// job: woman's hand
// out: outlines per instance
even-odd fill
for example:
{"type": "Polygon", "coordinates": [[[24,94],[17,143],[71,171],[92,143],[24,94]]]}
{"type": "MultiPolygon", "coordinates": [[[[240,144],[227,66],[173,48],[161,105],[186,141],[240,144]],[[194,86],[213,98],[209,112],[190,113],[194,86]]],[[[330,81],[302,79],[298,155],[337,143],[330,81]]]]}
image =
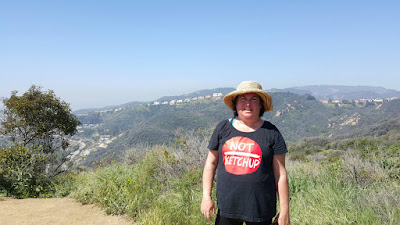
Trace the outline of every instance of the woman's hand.
{"type": "Polygon", "coordinates": [[[276,217],[274,222],[277,222],[278,224],[279,225],[290,225],[290,222],[289,215],[284,215],[278,214],[277,217],[276,217]]]}
{"type": "Polygon", "coordinates": [[[201,205],[201,211],[204,217],[205,217],[210,221],[212,221],[210,211],[215,215],[215,210],[214,203],[211,198],[203,198],[201,205]]]}
{"type": "Polygon", "coordinates": [[[211,195],[212,187],[216,169],[218,164],[218,151],[216,150],[209,150],[209,152],[205,165],[203,173],[203,199],[201,205],[201,211],[204,216],[205,217],[209,220],[211,221],[210,211],[212,211],[215,216],[215,208],[214,203],[211,197],[211,195]]]}
{"type": "Polygon", "coordinates": [[[274,155],[273,158],[273,165],[274,175],[277,187],[278,194],[280,207],[280,212],[275,220],[276,221],[277,221],[279,225],[288,225],[290,224],[289,213],[289,190],[288,185],[287,174],[285,166],[285,154],[281,154],[279,155],[274,155]]]}

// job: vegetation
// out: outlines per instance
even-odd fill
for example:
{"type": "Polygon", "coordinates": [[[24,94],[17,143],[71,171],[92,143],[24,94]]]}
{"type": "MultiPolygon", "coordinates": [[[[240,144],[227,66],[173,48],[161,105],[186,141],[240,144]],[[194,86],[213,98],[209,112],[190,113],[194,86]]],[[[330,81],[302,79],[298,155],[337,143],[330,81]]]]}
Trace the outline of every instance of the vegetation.
{"type": "MultiPolygon", "coordinates": [[[[400,224],[400,218],[400,142],[400,130],[393,130],[384,136],[330,140],[323,138],[312,138],[304,139],[290,147],[287,163],[289,177],[291,221],[295,224],[400,224]]],[[[169,146],[162,145],[158,146],[141,145],[128,150],[122,159],[108,158],[95,163],[95,169],[65,175],[54,187],[51,193],[55,196],[71,196],[85,204],[94,203],[100,205],[108,214],[127,214],[136,220],[137,224],[212,224],[202,217],[200,210],[202,191],[201,179],[203,163],[207,153],[206,148],[211,129],[178,133],[174,144],[169,146]]]]}
{"type": "Polygon", "coordinates": [[[288,167],[290,190],[291,219],[293,224],[398,224],[400,221],[400,209],[399,204],[400,184],[398,179],[389,178],[389,174],[375,163],[362,160],[353,153],[346,153],[341,157],[331,160],[301,162],[289,160],[288,167]]]}
{"type": "MultiPolygon", "coordinates": [[[[199,213],[202,194],[201,176],[206,155],[208,140],[214,126],[209,125],[222,119],[230,118],[231,114],[221,102],[193,103],[171,107],[139,105],[129,109],[94,117],[102,123],[91,131],[94,133],[118,135],[118,139],[102,151],[98,151],[95,160],[87,160],[93,168],[85,168],[50,179],[48,174],[34,165],[41,165],[47,154],[41,147],[17,145],[3,148],[0,159],[2,188],[6,185],[13,187],[15,196],[25,197],[29,196],[42,197],[73,197],[85,204],[99,204],[108,214],[126,214],[135,219],[138,224],[211,224],[199,213]],[[31,174],[36,174],[42,182],[34,183],[30,182],[31,174]],[[114,152],[124,150],[123,156],[114,152]]],[[[275,93],[275,105],[279,115],[267,114],[265,118],[278,125],[285,136],[296,133],[294,138],[289,140],[290,145],[287,163],[289,177],[291,222],[294,224],[400,224],[400,129],[397,105],[382,105],[378,110],[373,106],[365,108],[328,108],[308,95],[300,96],[287,93],[275,93]],[[358,122],[363,125],[340,126],[341,123],[357,116],[364,118],[358,122]],[[378,120],[377,115],[391,115],[390,119],[378,120]]]]}
{"type": "Polygon", "coordinates": [[[77,119],[71,112],[69,105],[55,96],[53,91],[42,92],[38,86],[32,86],[28,91],[21,96],[17,96],[17,92],[15,90],[10,97],[3,100],[4,107],[1,132],[14,142],[12,146],[4,147],[0,147],[0,190],[6,190],[8,195],[19,197],[36,197],[48,183],[48,179],[57,175],[64,171],[67,159],[65,152],[68,146],[65,136],[76,134],[76,128],[80,123],[77,119]]]}
{"type": "MultiPolygon", "coordinates": [[[[171,105],[137,105],[117,111],[105,113],[89,113],[85,115],[80,115],[79,119],[86,123],[97,123],[91,128],[85,128],[76,137],[98,140],[100,135],[110,135],[115,139],[105,147],[97,149],[87,157],[86,166],[90,165],[94,161],[101,160],[102,155],[115,152],[117,155],[139,144],[148,144],[152,145],[173,144],[176,131],[183,130],[187,131],[206,128],[211,124],[233,116],[232,112],[224,105],[223,101],[199,100],[199,101],[170,106],[171,105]]],[[[375,135],[384,135],[390,130],[399,128],[400,108],[400,100],[385,101],[379,105],[354,106],[350,104],[346,107],[329,107],[309,95],[299,95],[281,92],[271,92],[274,102],[274,110],[264,114],[264,119],[269,120],[279,128],[288,143],[293,143],[304,137],[338,137],[345,138],[361,136],[369,136],[371,130],[375,130],[375,135]]]]}
{"type": "Polygon", "coordinates": [[[127,151],[124,161],[103,167],[101,162],[98,169],[80,173],[75,179],[75,185],[71,185],[71,196],[85,203],[96,203],[104,207],[107,213],[118,214],[127,214],[136,219],[138,224],[208,224],[199,212],[199,206],[201,202],[201,187],[202,165],[207,153],[206,148],[209,131],[200,130],[199,131],[182,135],[177,134],[176,145],[168,147],[164,146],[146,147],[149,151],[145,154],[140,153],[144,149],[134,148],[127,151]]]}
{"type": "Polygon", "coordinates": [[[400,222],[400,142],[400,130],[392,130],[385,135],[378,137],[362,137],[347,139],[309,138],[301,140],[295,145],[290,147],[290,162],[289,166],[290,184],[292,194],[291,204],[293,212],[299,215],[292,219],[300,224],[328,224],[328,220],[333,224],[396,224],[400,222]],[[322,220],[319,218],[327,218],[322,220]]]}

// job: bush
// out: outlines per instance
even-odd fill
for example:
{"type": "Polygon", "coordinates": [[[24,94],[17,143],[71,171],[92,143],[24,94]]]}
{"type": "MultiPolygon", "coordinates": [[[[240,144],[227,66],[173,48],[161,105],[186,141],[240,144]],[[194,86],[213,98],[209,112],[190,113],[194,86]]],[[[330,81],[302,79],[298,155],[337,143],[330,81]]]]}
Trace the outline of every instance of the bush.
{"type": "MultiPolygon", "coordinates": [[[[327,144],[323,139],[310,139],[310,142],[303,141],[303,146],[313,150],[313,143],[323,150],[317,153],[306,155],[302,148],[292,147],[286,162],[289,182],[291,222],[294,224],[400,224],[400,184],[398,180],[399,156],[399,142],[391,141],[389,146],[383,139],[366,140],[350,139],[327,144]]],[[[59,193],[67,193],[62,191],[74,190],[71,195],[86,203],[97,203],[104,207],[106,212],[114,214],[127,214],[134,218],[138,224],[211,224],[200,214],[200,207],[202,196],[201,176],[207,149],[208,132],[177,132],[175,145],[171,147],[159,146],[151,148],[147,146],[137,146],[126,153],[125,162],[97,168],[93,171],[83,172],[76,177],[65,183],[66,188],[58,189],[59,193]]]]}
{"type": "Polygon", "coordinates": [[[66,151],[69,144],[66,137],[73,135],[77,132],[77,127],[80,123],[76,116],[72,114],[69,104],[56,97],[53,91],[49,90],[43,93],[40,87],[32,85],[30,89],[21,96],[17,96],[17,91],[13,91],[11,97],[3,99],[4,110],[1,110],[0,119],[1,124],[0,128],[0,132],[13,141],[17,150],[13,151],[21,158],[16,161],[14,156],[12,163],[28,163],[28,165],[21,164],[14,167],[18,171],[12,171],[20,176],[28,174],[33,177],[34,185],[39,173],[55,176],[65,171],[65,166],[67,163],[66,151]],[[34,171],[26,172],[27,167],[34,168],[34,171]]]}
{"type": "Polygon", "coordinates": [[[78,172],[69,172],[71,173],[66,173],[59,176],[53,179],[51,189],[48,194],[49,197],[53,197],[60,198],[69,196],[72,191],[76,190],[77,186],[77,180],[78,172]]]}
{"type": "Polygon", "coordinates": [[[150,145],[146,144],[136,144],[136,145],[129,149],[125,151],[124,157],[122,159],[123,162],[129,164],[129,165],[133,165],[139,162],[152,148],[150,145]]]}
{"type": "Polygon", "coordinates": [[[47,156],[42,150],[18,145],[6,148],[2,147],[0,150],[0,188],[6,191],[8,196],[11,196],[17,198],[38,197],[47,192],[51,184],[49,179],[46,174],[42,173],[44,169],[47,156]]]}
{"type": "Polygon", "coordinates": [[[147,209],[157,198],[160,194],[163,183],[166,183],[166,177],[159,174],[165,174],[166,168],[173,166],[176,160],[165,147],[153,149],[147,153],[145,157],[140,160],[137,164],[131,165],[123,163],[117,163],[108,167],[98,169],[94,171],[84,172],[77,177],[77,188],[72,192],[71,196],[85,203],[97,203],[106,209],[106,212],[112,214],[122,214],[126,213],[134,218],[142,211],[147,209]]]}
{"type": "Polygon", "coordinates": [[[202,199],[202,191],[201,180],[202,170],[198,168],[196,169],[188,169],[185,173],[182,178],[176,178],[170,182],[171,188],[160,196],[156,202],[147,210],[138,217],[137,224],[153,224],[157,225],[160,224],[173,225],[177,224],[181,225],[202,224],[213,224],[205,219],[200,212],[200,206],[202,199]]]}
{"type": "MultiPolygon", "coordinates": [[[[201,183],[202,171],[202,167],[194,165],[187,164],[188,161],[181,159],[173,153],[178,149],[169,149],[164,146],[151,148],[142,159],[129,159],[137,162],[135,164],[121,163],[116,163],[107,167],[97,169],[92,171],[82,172],[76,176],[74,185],[66,183],[67,187],[62,190],[69,190],[68,187],[72,189],[71,196],[86,204],[93,203],[99,204],[108,214],[126,214],[137,220],[137,224],[209,224],[205,218],[203,218],[200,212],[200,206],[202,195],[202,187],[201,183]]],[[[132,155],[132,152],[127,154],[132,155]]]]}
{"type": "MultiPolygon", "coordinates": [[[[374,182],[358,182],[350,176],[354,171],[348,169],[357,160],[354,154],[351,159],[345,160],[340,159],[334,162],[328,163],[323,166],[319,166],[313,162],[301,163],[288,160],[287,166],[289,178],[290,198],[290,206],[291,222],[294,224],[394,224],[400,224],[400,190],[398,181],[383,180],[374,178],[374,182]]],[[[377,165],[368,164],[359,168],[360,171],[369,170],[377,165]]],[[[357,167],[364,162],[358,161],[357,167]]],[[[366,178],[370,181],[371,178],[366,178]]]]}

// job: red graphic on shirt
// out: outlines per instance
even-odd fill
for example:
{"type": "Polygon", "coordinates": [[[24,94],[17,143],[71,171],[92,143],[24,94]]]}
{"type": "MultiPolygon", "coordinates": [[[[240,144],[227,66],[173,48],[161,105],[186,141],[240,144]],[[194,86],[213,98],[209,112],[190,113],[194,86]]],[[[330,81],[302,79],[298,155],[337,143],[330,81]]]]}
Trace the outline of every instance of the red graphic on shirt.
{"type": "Polygon", "coordinates": [[[249,174],[255,172],[259,167],[261,163],[262,156],[262,152],[260,146],[256,142],[249,138],[245,137],[234,137],[226,141],[222,149],[222,156],[226,171],[233,174],[240,175],[249,174]]]}

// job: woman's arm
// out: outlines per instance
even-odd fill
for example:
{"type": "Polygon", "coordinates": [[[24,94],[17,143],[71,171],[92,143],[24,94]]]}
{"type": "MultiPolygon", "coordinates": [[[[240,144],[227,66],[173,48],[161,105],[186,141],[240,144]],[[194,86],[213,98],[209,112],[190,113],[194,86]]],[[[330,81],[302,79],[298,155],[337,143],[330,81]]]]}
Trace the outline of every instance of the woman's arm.
{"type": "Polygon", "coordinates": [[[285,166],[285,154],[281,154],[277,155],[273,155],[273,168],[275,180],[277,187],[278,195],[279,199],[280,211],[277,220],[279,225],[289,225],[290,223],[289,210],[289,192],[287,174],[285,166]]]}
{"type": "Polygon", "coordinates": [[[214,203],[211,197],[212,187],[216,169],[218,164],[218,151],[214,150],[209,150],[203,173],[203,197],[201,205],[201,211],[204,216],[209,220],[211,221],[210,213],[210,209],[212,211],[215,216],[215,210],[214,203]]]}

